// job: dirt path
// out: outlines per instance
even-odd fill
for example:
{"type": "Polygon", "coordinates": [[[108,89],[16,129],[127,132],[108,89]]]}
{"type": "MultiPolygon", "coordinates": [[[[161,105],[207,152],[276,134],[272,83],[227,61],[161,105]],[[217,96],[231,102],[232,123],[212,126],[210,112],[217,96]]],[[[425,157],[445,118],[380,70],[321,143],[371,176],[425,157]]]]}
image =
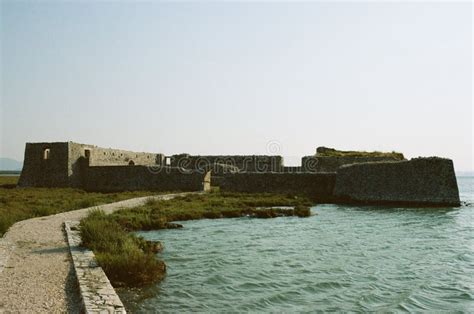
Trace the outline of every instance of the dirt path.
{"type": "MultiPolygon", "coordinates": [[[[40,312],[65,312],[76,313],[80,311],[80,298],[62,225],[65,220],[79,220],[87,215],[91,207],[50,216],[42,217],[21,221],[13,225],[0,241],[0,313],[7,312],[35,313],[40,312]]],[[[141,197],[110,204],[93,207],[103,209],[107,214],[122,208],[127,208],[139,206],[145,203],[151,197],[141,197]]],[[[152,197],[159,199],[169,199],[181,194],[166,194],[152,197]]]]}

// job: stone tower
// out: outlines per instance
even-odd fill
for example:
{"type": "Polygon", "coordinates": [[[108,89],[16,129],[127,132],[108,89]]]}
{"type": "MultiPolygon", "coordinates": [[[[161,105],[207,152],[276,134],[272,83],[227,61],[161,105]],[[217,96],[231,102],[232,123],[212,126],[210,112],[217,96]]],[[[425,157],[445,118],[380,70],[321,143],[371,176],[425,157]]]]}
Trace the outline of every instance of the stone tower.
{"type": "Polygon", "coordinates": [[[83,187],[84,167],[93,166],[132,166],[137,165],[148,166],[163,165],[164,155],[160,154],[133,152],[129,151],[98,147],[94,145],[81,144],[72,142],[54,142],[44,143],[26,143],[24,164],[18,185],[21,187],[83,187]]]}
{"type": "Polygon", "coordinates": [[[51,143],[26,143],[24,164],[18,185],[22,187],[77,187],[81,186],[80,173],[81,162],[86,162],[88,152],[85,145],[68,142],[55,142],[51,143]]]}

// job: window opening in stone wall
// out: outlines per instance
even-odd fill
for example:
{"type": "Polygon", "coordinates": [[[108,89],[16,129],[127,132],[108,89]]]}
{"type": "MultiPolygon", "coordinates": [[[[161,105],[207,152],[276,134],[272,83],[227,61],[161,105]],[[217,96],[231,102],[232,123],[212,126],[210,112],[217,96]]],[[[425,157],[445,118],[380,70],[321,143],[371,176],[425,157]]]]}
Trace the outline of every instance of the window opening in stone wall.
{"type": "Polygon", "coordinates": [[[48,148],[44,149],[43,155],[43,159],[46,160],[50,159],[50,150],[51,149],[48,148]]]}

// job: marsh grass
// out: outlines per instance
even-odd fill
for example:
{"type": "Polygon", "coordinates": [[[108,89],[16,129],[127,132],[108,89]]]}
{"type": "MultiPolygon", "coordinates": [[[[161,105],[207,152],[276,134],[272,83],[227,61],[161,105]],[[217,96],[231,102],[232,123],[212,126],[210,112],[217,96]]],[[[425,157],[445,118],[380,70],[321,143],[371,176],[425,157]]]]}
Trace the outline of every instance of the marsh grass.
{"type": "Polygon", "coordinates": [[[4,176],[0,175],[0,188],[15,188],[18,182],[19,178],[19,176],[12,176],[14,175],[8,176],[4,176]]]}
{"type": "Polygon", "coordinates": [[[202,219],[229,218],[247,216],[258,218],[270,218],[284,216],[295,216],[306,217],[310,215],[309,206],[313,205],[307,198],[288,195],[266,194],[244,194],[215,192],[206,194],[190,194],[169,200],[148,200],[145,205],[134,208],[121,210],[109,215],[93,210],[90,215],[81,221],[81,230],[83,245],[91,249],[95,252],[99,264],[104,270],[114,286],[136,286],[145,285],[161,279],[165,272],[165,266],[163,262],[156,259],[154,254],[159,246],[134,235],[131,231],[161,229],[177,226],[171,222],[187,220],[202,219]]]}
{"type": "Polygon", "coordinates": [[[90,193],[79,189],[65,188],[17,188],[16,185],[18,180],[18,176],[0,176],[0,237],[4,234],[12,224],[18,221],[31,218],[55,214],[62,212],[94,206],[146,195],[157,194],[156,192],[142,192],[100,193],[90,193]]]}
{"type": "Polygon", "coordinates": [[[125,231],[116,221],[112,220],[101,211],[94,210],[87,218],[82,220],[80,226],[82,241],[82,245],[93,250],[97,260],[111,281],[116,286],[135,286],[153,282],[161,278],[165,272],[165,266],[163,262],[155,258],[156,247],[143,239],[125,231]]]}
{"type": "Polygon", "coordinates": [[[258,194],[224,193],[217,192],[206,194],[189,194],[185,196],[177,197],[171,200],[150,200],[143,206],[135,208],[118,211],[110,215],[116,221],[128,231],[161,229],[166,228],[168,223],[175,221],[182,221],[206,218],[208,219],[225,218],[231,218],[247,216],[259,218],[270,218],[282,216],[295,216],[306,217],[310,215],[309,207],[313,204],[310,200],[304,197],[299,196],[272,194],[258,194]]]}
{"type": "Polygon", "coordinates": [[[391,157],[396,159],[403,160],[405,156],[401,153],[393,151],[391,152],[383,152],[375,151],[371,152],[363,151],[348,151],[332,150],[328,150],[324,152],[318,152],[316,156],[321,157],[391,157]]]}

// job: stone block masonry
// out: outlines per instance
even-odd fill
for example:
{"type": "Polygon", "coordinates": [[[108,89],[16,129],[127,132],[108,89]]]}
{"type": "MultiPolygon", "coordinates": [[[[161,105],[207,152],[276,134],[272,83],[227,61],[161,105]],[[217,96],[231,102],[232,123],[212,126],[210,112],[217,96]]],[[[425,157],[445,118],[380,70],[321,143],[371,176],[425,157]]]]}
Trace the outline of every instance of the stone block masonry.
{"type": "Polygon", "coordinates": [[[222,191],[256,193],[264,193],[268,192],[275,193],[289,193],[297,195],[305,195],[318,202],[331,202],[334,200],[333,195],[333,191],[336,179],[336,173],[238,173],[225,175],[224,179],[220,187],[222,191]]]}
{"type": "Polygon", "coordinates": [[[25,155],[23,168],[18,185],[22,187],[63,187],[70,186],[69,163],[69,146],[65,143],[27,143],[25,149],[25,155]]]}
{"type": "Polygon", "coordinates": [[[111,192],[115,192],[127,190],[131,191],[136,190],[165,191],[206,191],[210,189],[210,173],[203,173],[196,171],[184,171],[178,168],[165,167],[153,168],[142,166],[97,166],[93,167],[88,167],[84,169],[84,175],[83,186],[86,191],[111,192]]]}
{"type": "Polygon", "coordinates": [[[74,268],[78,282],[85,313],[126,313],[125,307],[118,296],[101,267],[98,266],[93,252],[87,249],[80,247],[81,241],[80,232],[78,229],[79,225],[79,221],[65,221],[64,226],[69,246],[74,268]]]}
{"type": "Polygon", "coordinates": [[[68,240],[64,232],[64,221],[78,221],[86,217],[92,209],[101,210],[106,214],[110,214],[118,210],[142,206],[151,199],[162,200],[168,200],[175,197],[188,195],[189,193],[165,194],[135,198],[98,206],[65,212],[45,217],[39,217],[16,222],[4,235],[0,242],[0,254],[8,263],[0,274],[0,313],[81,313],[82,304],[73,265],[71,261],[68,240]]]}
{"type": "Polygon", "coordinates": [[[201,171],[213,171],[213,174],[221,175],[226,173],[235,172],[235,170],[246,172],[278,172],[282,171],[283,165],[283,157],[275,155],[199,155],[179,154],[170,157],[170,166],[201,171]],[[227,166],[231,168],[221,167],[223,166],[227,166]]]}
{"type": "Polygon", "coordinates": [[[402,153],[395,153],[340,151],[323,147],[318,147],[316,155],[303,157],[301,167],[284,167],[282,156],[272,155],[198,155],[180,154],[166,157],[162,154],[141,153],[102,148],[96,146],[69,142],[60,143],[26,143],[25,160],[19,183],[19,187],[71,187],[100,192],[116,192],[130,190],[176,191],[206,191],[210,189],[212,176],[214,186],[219,186],[224,191],[303,194],[319,202],[390,203],[430,206],[459,205],[459,195],[452,160],[438,158],[422,158],[406,161],[402,153]]]}
{"type": "Polygon", "coordinates": [[[343,166],[338,169],[334,193],[339,201],[353,203],[384,204],[394,204],[420,206],[460,206],[460,201],[456,178],[452,161],[448,159],[433,157],[431,158],[417,158],[409,160],[392,162],[381,162],[363,163],[343,166]]]}
{"type": "Polygon", "coordinates": [[[83,171],[84,167],[102,166],[132,166],[136,165],[147,166],[162,166],[165,155],[160,154],[137,152],[105,148],[101,148],[94,145],[81,144],[72,142],[44,142],[42,143],[27,143],[25,150],[24,164],[19,182],[19,187],[72,187],[81,188],[83,184],[83,171]]]}
{"type": "Polygon", "coordinates": [[[178,191],[201,191],[210,189],[210,173],[190,170],[184,171],[164,165],[164,154],[134,152],[107,148],[101,148],[96,146],[71,142],[57,142],[55,143],[27,143],[25,151],[25,161],[19,182],[19,187],[70,187],[86,189],[90,191],[111,192],[131,190],[178,191]]]}
{"type": "Polygon", "coordinates": [[[302,172],[336,172],[338,168],[344,165],[350,164],[370,162],[380,162],[395,161],[399,161],[400,159],[393,157],[366,157],[338,156],[334,157],[318,156],[306,156],[302,158],[302,172]]]}

